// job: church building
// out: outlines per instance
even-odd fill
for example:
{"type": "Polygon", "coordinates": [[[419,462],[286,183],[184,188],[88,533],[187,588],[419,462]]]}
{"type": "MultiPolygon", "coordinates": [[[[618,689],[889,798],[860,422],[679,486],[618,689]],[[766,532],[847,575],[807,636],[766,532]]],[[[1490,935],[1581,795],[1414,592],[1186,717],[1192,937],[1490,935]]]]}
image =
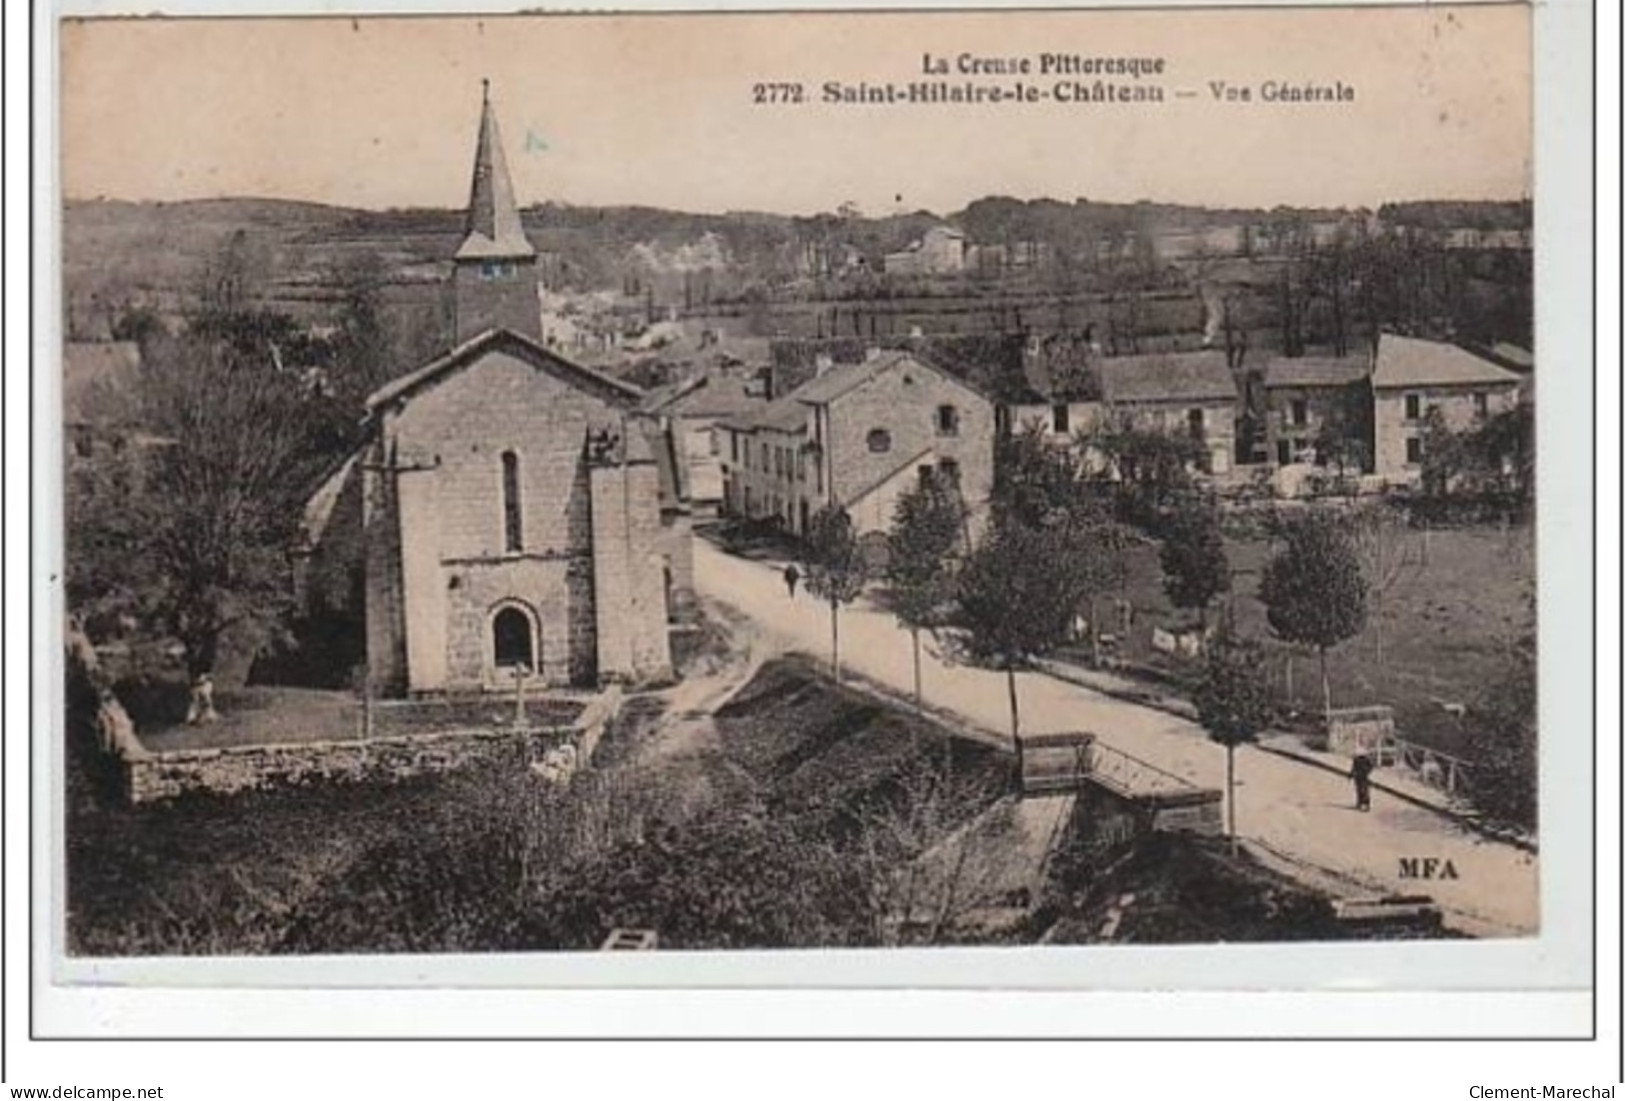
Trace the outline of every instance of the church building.
{"type": "Polygon", "coordinates": [[[661,681],[673,675],[669,631],[692,607],[692,566],[686,485],[680,449],[655,420],[640,413],[641,389],[556,355],[542,344],[537,255],[522,226],[489,94],[483,104],[463,241],[454,256],[451,281],[456,347],[377,390],[367,401],[367,439],[362,453],[313,498],[307,516],[307,562],[324,543],[357,546],[364,572],[366,661],[373,690],[385,695],[513,689],[517,667],[551,685],[661,681]],[[359,539],[335,537],[347,514],[359,528],[359,539]]]}

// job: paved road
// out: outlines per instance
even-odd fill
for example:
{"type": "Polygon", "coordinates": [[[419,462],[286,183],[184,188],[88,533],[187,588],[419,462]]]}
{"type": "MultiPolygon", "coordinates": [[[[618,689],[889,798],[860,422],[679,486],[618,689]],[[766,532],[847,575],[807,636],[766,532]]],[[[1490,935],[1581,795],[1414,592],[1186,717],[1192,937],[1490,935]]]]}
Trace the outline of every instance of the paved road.
{"type": "MultiPolygon", "coordinates": [[[[1238,832],[1297,862],[1367,886],[1370,890],[1431,894],[1462,929],[1481,935],[1515,936],[1538,930],[1538,860],[1532,855],[1459,828],[1438,815],[1376,791],[1369,814],[1353,810],[1351,782],[1333,774],[1245,747],[1236,754],[1238,832]],[[1400,858],[1447,860],[1456,878],[1425,881],[1400,878],[1400,858]]],[[[1224,751],[1191,722],[1034,672],[1017,677],[1023,733],[1090,730],[1103,742],[1202,785],[1224,789],[1224,751]]],[[[785,647],[828,659],[830,636],[828,606],[800,591],[792,601],[775,566],[729,556],[704,540],[695,539],[695,577],[699,592],[748,616],[762,632],[785,647]]],[[[908,636],[889,615],[860,600],[840,613],[842,663],[892,688],[912,692],[913,668],[908,636]]],[[[993,731],[1009,731],[1008,695],[1003,673],[947,663],[926,640],[923,676],[925,700],[993,731]]]]}

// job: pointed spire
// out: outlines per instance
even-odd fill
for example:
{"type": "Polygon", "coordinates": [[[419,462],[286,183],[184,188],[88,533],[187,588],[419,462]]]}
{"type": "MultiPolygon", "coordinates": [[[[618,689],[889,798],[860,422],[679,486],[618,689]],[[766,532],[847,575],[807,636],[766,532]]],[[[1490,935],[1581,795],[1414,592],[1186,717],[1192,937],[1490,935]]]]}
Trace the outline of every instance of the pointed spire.
{"type": "Polygon", "coordinates": [[[534,257],[536,252],[524,234],[505,157],[487,80],[482,80],[482,110],[466,222],[466,236],[456,255],[457,259],[510,259],[534,257]]]}

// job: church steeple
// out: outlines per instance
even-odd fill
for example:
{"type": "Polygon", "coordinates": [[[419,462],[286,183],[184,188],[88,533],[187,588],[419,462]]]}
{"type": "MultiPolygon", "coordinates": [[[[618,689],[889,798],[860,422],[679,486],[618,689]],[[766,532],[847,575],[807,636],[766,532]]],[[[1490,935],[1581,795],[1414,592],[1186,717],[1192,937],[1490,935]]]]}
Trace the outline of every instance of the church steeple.
{"type": "Polygon", "coordinates": [[[457,254],[457,259],[534,257],[535,251],[524,235],[501,140],[499,128],[489,94],[489,81],[484,79],[482,109],[465,226],[465,238],[457,254]]]}
{"type": "Polygon", "coordinates": [[[487,81],[483,81],[482,108],[463,240],[455,255],[456,336],[459,343],[492,328],[506,328],[537,339],[542,339],[535,250],[524,234],[487,81]]]}

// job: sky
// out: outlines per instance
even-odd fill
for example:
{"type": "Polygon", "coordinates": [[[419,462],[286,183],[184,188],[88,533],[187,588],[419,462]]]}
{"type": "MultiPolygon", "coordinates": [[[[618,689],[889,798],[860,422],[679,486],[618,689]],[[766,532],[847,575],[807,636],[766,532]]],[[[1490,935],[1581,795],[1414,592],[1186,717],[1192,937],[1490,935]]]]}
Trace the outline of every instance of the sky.
{"type": "MultiPolygon", "coordinates": [[[[1531,62],[1528,6],[1161,11],[219,19],[66,20],[61,26],[61,183],[65,197],[161,200],[224,196],[272,197],[368,208],[464,205],[483,79],[489,78],[519,201],[814,214],[851,200],[869,215],[924,208],[946,214],[983,195],[1242,206],[1370,206],[1405,198],[1525,198],[1530,186],[1531,62]],[[926,77],[924,57],[1028,58],[1035,67],[1043,54],[1164,59],[1162,104],[1003,103],[975,105],[839,106],[820,101],[824,82],[966,81],[963,74],[926,77]],[[1352,86],[1353,102],[1296,104],[1262,102],[1265,81],[1352,86]],[[754,104],[755,83],[800,82],[805,103],[754,104]],[[1216,101],[1212,84],[1251,88],[1251,102],[1216,101]]],[[[1071,75],[977,78],[1051,89],[1071,75]]]]}

